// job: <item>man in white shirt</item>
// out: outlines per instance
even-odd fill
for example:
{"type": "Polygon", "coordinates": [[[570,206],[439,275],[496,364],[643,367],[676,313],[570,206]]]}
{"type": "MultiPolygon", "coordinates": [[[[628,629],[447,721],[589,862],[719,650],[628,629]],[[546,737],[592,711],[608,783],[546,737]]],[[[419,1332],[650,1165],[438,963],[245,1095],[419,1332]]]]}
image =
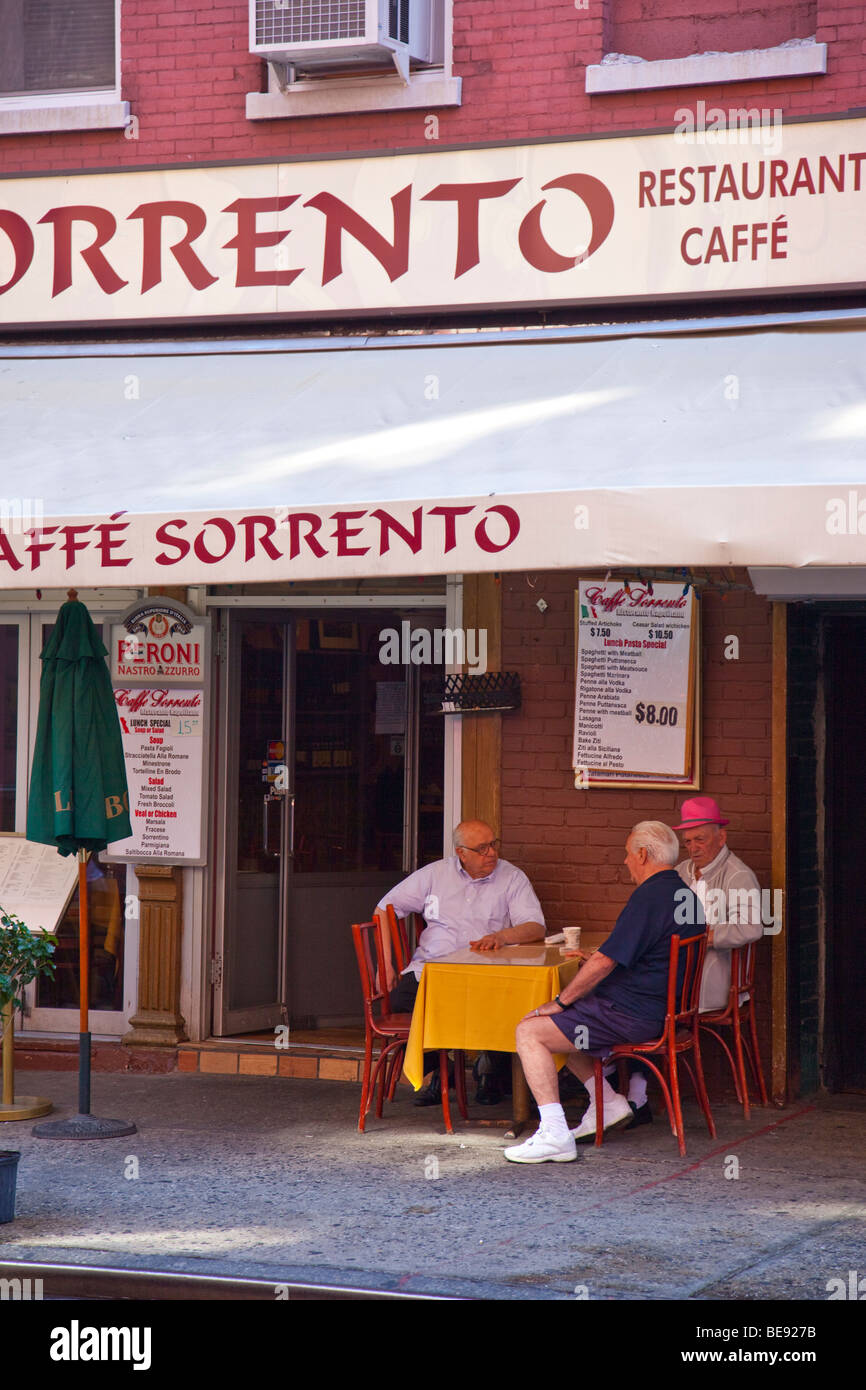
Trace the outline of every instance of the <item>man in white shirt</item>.
{"type": "MultiPolygon", "coordinates": [[[[723,818],[715,799],[708,797],[695,797],[685,801],[681,808],[681,823],[672,828],[679,832],[689,857],[675,866],[682,880],[693,891],[703,907],[708,941],[702,980],[699,1009],[705,1012],[725,1007],[728,1001],[731,978],[732,949],[760,939],[763,933],[760,890],[756,876],[726,845],[728,819],[723,818]]],[[[631,1128],[652,1122],[652,1111],[647,1098],[648,1071],[639,1061],[629,1066],[628,1100],[634,1115],[631,1128]]],[[[687,910],[676,918],[685,931],[701,924],[693,920],[694,899],[685,894],[681,906],[687,910]]]]}
{"type": "Polygon", "coordinates": [[[683,803],[680,824],[672,828],[682,833],[682,839],[689,858],[677,865],[677,870],[686,885],[694,891],[705,909],[708,941],[699,1007],[704,1012],[724,1007],[728,1000],[731,978],[731,949],[760,939],[763,933],[760,889],[756,875],[726,846],[728,820],[722,817],[717,803],[711,797],[695,797],[683,803]]]}
{"type": "MultiPolygon", "coordinates": [[[[453,837],[455,856],[426,865],[413,873],[382,898],[376,910],[384,909],[389,902],[401,918],[415,911],[427,922],[408,967],[398,981],[387,950],[386,979],[392,1012],[412,1012],[424,964],[462,949],[491,950],[544,938],[544,918],[540,904],[525,873],[498,856],[501,842],[487,823],[469,819],[456,827],[453,837]]],[[[433,1083],[415,1099],[418,1104],[438,1102],[438,1076],[434,1073],[433,1083]]],[[[479,1083],[479,1099],[492,1104],[499,1098],[496,1085],[479,1083]]],[[[483,1062],[478,1071],[485,1075],[483,1062]]]]}

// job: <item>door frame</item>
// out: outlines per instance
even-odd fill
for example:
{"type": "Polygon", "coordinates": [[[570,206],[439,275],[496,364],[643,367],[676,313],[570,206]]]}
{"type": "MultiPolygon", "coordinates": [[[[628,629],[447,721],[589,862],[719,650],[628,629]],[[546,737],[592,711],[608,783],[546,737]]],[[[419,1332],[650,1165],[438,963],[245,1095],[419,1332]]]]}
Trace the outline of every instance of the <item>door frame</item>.
{"type": "Polygon", "coordinates": [[[240,647],[244,618],[283,623],[283,675],[282,688],[283,736],[289,749],[291,709],[290,690],[294,633],[285,613],[269,607],[266,599],[259,609],[219,613],[216,647],[218,674],[214,741],[215,775],[214,941],[209,976],[212,989],[211,1032],[218,1037],[274,1028],[287,1020],[287,873],[291,844],[290,792],[286,798],[286,813],[281,814],[280,843],[280,866],[277,889],[279,975],[276,1000],[266,1004],[234,1009],[229,1008],[227,975],[229,907],[237,892],[238,761],[230,756],[229,738],[240,718],[240,647]],[[223,808],[222,815],[216,815],[216,804],[223,808]]]}
{"type": "MultiPolygon", "coordinates": [[[[226,981],[227,910],[230,886],[226,870],[234,838],[229,807],[236,805],[236,778],[229,766],[231,718],[238,697],[230,690],[230,680],[239,678],[239,662],[235,663],[237,675],[231,675],[230,645],[234,614],[274,620],[289,616],[288,610],[301,610],[305,617],[323,613],[343,616],[384,609],[396,612],[403,610],[436,609],[443,613],[447,627],[459,626],[462,616],[462,575],[448,575],[445,594],[408,594],[404,593],[315,595],[299,593],[285,594],[205,595],[204,608],[216,610],[214,653],[214,715],[211,744],[213,776],[212,930],[204,939],[206,958],[203,979],[210,1006],[203,1011],[210,1020],[210,1034],[217,1036],[227,1012],[224,997],[226,981]]],[[[444,763],[443,852],[447,855],[453,829],[461,817],[461,715],[445,719],[444,763]]],[[[288,1020],[289,953],[287,935],[288,904],[281,871],[281,1013],[278,1024],[288,1020]]],[[[292,706],[286,704],[287,754],[293,745],[292,706]]],[[[284,675],[284,701],[288,701],[293,668],[287,659],[284,675]]],[[[291,656],[292,629],[287,623],[287,653],[291,656]]],[[[253,1022],[250,1028],[269,1028],[275,1024],[253,1022]]],[[[289,833],[289,815],[283,817],[286,840],[289,833]]],[[[288,864],[288,845],[284,843],[283,864],[288,864]]]]}
{"type": "MultiPolygon", "coordinates": [[[[19,672],[15,831],[24,835],[26,829],[27,797],[39,701],[41,637],[40,624],[55,619],[67,595],[58,591],[50,591],[37,601],[0,602],[0,623],[17,623],[19,627],[19,672]],[[22,690],[22,674],[27,688],[22,690]]],[[[118,1037],[126,1033],[136,1006],[138,969],[139,920],[135,907],[138,901],[136,888],[131,886],[128,865],[124,900],[124,969],[122,1010],[91,1009],[89,1017],[93,1036],[118,1037]]],[[[16,1020],[16,1030],[20,1038],[42,1034],[75,1036],[78,1031],[78,1008],[37,1007],[35,1003],[37,985],[34,981],[24,990],[25,1007],[16,1020]]],[[[109,623],[139,597],[142,591],[135,589],[82,591],[78,593],[97,626],[109,623]]]]}

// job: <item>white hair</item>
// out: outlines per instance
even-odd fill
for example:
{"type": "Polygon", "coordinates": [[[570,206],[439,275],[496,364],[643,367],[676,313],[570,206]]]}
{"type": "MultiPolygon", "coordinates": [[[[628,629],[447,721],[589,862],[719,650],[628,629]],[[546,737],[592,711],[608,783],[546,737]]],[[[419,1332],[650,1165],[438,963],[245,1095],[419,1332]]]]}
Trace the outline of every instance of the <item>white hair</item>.
{"type": "Polygon", "coordinates": [[[680,857],[680,847],[677,835],[668,825],[659,821],[643,821],[635,825],[630,832],[631,847],[633,852],[641,848],[646,849],[648,857],[652,862],[673,866],[680,857]]]}

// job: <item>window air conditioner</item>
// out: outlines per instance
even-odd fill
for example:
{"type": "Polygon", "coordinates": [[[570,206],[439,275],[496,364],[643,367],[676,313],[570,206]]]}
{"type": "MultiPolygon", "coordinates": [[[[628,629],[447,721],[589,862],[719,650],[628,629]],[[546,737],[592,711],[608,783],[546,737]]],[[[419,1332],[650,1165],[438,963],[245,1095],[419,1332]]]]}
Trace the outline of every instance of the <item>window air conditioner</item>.
{"type": "Polygon", "coordinates": [[[348,70],[394,64],[404,81],[408,82],[410,60],[432,62],[431,0],[250,0],[250,52],[270,63],[287,67],[289,83],[300,73],[318,76],[348,70]]]}

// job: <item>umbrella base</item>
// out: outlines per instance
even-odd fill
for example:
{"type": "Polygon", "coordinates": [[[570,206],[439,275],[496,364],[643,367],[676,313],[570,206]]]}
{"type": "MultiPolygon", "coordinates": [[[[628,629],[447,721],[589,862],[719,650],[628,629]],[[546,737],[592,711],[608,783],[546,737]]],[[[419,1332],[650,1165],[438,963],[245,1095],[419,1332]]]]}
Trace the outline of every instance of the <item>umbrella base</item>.
{"type": "Polygon", "coordinates": [[[78,1114],[67,1118],[51,1121],[34,1126],[32,1131],[33,1137],[61,1140],[79,1140],[116,1138],[137,1133],[135,1124],[129,1121],[96,1117],[89,1114],[78,1114]]]}
{"type": "Polygon", "coordinates": [[[19,1096],[10,1103],[0,1103],[0,1122],[29,1120],[50,1113],[53,1108],[53,1103],[48,1099],[32,1096],[19,1096]]]}

